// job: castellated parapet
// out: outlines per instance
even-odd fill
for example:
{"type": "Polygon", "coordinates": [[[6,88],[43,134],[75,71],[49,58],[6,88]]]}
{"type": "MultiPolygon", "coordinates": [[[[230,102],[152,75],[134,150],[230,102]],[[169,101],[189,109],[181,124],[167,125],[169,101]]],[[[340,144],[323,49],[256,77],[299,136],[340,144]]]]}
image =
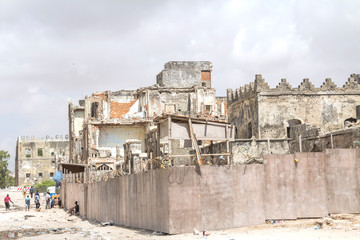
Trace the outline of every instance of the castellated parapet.
{"type": "Polygon", "coordinates": [[[345,128],[344,127],[344,121],[356,118],[356,107],[360,102],[360,74],[351,74],[348,79],[342,87],[338,87],[330,78],[327,78],[320,87],[315,87],[307,77],[296,87],[291,86],[286,79],[281,79],[280,83],[274,88],[270,88],[263,77],[257,74],[254,81],[244,86],[234,90],[227,89],[228,115],[229,121],[236,125],[237,129],[236,138],[249,138],[253,137],[262,138],[285,138],[289,137],[289,129],[293,123],[301,124],[305,123],[320,129],[320,134],[345,128]]]}
{"type": "Polygon", "coordinates": [[[348,79],[342,87],[338,87],[330,78],[326,78],[320,87],[315,87],[308,78],[303,79],[303,80],[298,87],[292,87],[285,78],[281,79],[281,80],[275,88],[270,88],[268,84],[262,76],[261,74],[257,74],[254,81],[241,87],[234,90],[230,89],[227,89],[227,97],[228,105],[237,101],[243,101],[253,97],[258,93],[263,94],[274,94],[285,95],[291,94],[295,95],[300,94],[356,94],[360,92],[360,74],[351,74],[348,79]]]}
{"type": "Polygon", "coordinates": [[[48,135],[44,137],[26,136],[19,136],[18,141],[21,142],[32,142],[53,141],[68,141],[69,138],[68,135],[60,135],[50,136],[48,135]]]}

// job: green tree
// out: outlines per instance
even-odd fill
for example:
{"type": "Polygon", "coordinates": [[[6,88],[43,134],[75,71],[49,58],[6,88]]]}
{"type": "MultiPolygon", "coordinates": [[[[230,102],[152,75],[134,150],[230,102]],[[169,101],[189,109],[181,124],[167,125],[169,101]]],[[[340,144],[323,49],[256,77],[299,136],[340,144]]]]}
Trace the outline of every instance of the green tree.
{"type": "Polygon", "coordinates": [[[35,189],[39,191],[40,192],[46,192],[48,187],[53,186],[55,186],[55,182],[52,180],[45,180],[40,183],[38,183],[35,187],[35,189]]]}
{"type": "Polygon", "coordinates": [[[11,175],[10,177],[10,172],[7,167],[8,167],[8,159],[10,158],[10,154],[6,151],[2,150],[0,150],[0,188],[4,188],[9,186],[13,186],[14,184],[14,179],[11,175]]]}

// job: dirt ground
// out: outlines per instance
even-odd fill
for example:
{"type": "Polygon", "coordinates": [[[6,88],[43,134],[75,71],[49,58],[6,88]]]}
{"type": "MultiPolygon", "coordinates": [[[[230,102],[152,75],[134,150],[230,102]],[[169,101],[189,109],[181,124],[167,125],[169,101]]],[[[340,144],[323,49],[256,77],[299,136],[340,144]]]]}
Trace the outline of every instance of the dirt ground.
{"type": "Polygon", "coordinates": [[[103,226],[98,222],[91,222],[75,216],[71,216],[61,209],[45,209],[44,197],[42,197],[41,211],[36,213],[34,204],[32,198],[30,211],[24,211],[25,202],[22,193],[0,190],[0,239],[36,239],[44,240],[53,239],[57,240],[64,239],[90,239],[94,240],[101,239],[149,239],[172,240],[195,239],[238,240],[242,239],[253,240],[276,240],[289,239],[294,240],[311,239],[351,239],[356,240],[360,239],[360,215],[349,214],[333,215],[325,218],[317,219],[306,219],[290,221],[278,221],[253,227],[249,227],[207,232],[208,236],[203,236],[202,232],[197,235],[193,233],[177,235],[167,235],[147,230],[121,227],[117,226],[103,226]],[[3,199],[8,192],[14,203],[10,211],[5,211],[3,199]]]}

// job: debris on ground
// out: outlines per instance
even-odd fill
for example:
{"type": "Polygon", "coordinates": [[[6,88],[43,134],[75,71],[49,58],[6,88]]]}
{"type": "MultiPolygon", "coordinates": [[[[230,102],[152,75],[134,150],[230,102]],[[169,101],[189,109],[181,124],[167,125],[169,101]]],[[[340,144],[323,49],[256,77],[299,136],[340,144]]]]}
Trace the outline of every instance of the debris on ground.
{"type": "Polygon", "coordinates": [[[114,222],[112,221],[108,221],[110,222],[101,222],[101,225],[104,226],[113,226],[114,224],[114,222]]]}

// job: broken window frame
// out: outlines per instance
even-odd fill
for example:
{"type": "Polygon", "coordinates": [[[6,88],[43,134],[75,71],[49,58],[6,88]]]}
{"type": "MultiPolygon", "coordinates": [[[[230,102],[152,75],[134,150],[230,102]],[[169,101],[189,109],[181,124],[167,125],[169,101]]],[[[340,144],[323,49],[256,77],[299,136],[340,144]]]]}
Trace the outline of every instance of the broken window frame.
{"type": "Polygon", "coordinates": [[[99,116],[99,102],[92,102],[91,105],[91,117],[97,119],[99,116]]]}
{"type": "Polygon", "coordinates": [[[205,105],[205,112],[206,114],[210,114],[212,110],[212,105],[205,105]]]}

